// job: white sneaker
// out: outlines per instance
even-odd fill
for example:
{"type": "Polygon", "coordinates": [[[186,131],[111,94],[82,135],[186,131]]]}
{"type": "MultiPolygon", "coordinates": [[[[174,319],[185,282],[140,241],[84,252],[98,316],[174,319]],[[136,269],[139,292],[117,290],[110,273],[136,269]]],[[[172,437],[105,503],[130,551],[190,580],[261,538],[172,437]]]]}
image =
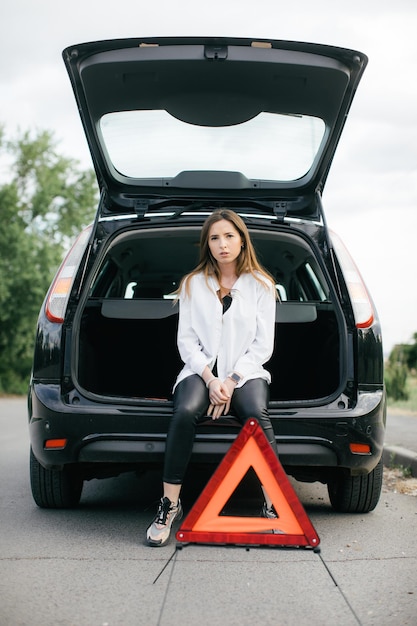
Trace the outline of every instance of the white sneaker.
{"type": "Polygon", "coordinates": [[[264,503],[261,512],[261,517],[272,519],[276,519],[279,517],[273,505],[269,508],[268,507],[265,501],[264,503]]]}
{"type": "MultiPolygon", "coordinates": [[[[279,517],[274,506],[272,505],[269,509],[266,503],[265,501],[264,503],[261,512],[261,517],[263,517],[269,519],[278,519],[279,517]]],[[[273,529],[272,532],[274,534],[285,534],[282,530],[278,529],[273,529]]]]}
{"type": "Polygon", "coordinates": [[[181,520],[183,513],[180,499],[177,505],[174,505],[167,497],[163,497],[160,501],[157,513],[152,523],[147,530],[147,542],[149,546],[156,547],[160,547],[166,544],[169,539],[172,525],[175,520],[181,520]]]}

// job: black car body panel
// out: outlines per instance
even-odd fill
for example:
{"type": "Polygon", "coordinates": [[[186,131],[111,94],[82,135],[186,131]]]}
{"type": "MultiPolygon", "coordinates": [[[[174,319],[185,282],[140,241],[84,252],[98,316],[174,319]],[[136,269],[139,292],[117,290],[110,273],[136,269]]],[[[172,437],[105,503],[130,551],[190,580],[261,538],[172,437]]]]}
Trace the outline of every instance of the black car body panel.
{"type": "MultiPolygon", "coordinates": [[[[281,301],[277,304],[275,351],[266,367],[272,372],[270,411],[281,461],[287,471],[300,480],[328,482],[331,501],[338,510],[367,512],[377,504],[381,485],[381,461],[386,413],[380,324],[373,303],[351,258],[335,234],[327,229],[320,196],[354,93],[367,62],[366,55],[350,50],[295,42],[216,38],[165,38],[99,42],[70,47],[63,51],[102,192],[95,223],[82,233],[65,259],[45,299],[39,317],[29,398],[32,491],[39,506],[72,506],[80,497],[82,480],[162,464],[165,438],[172,410],[172,386],[181,364],[176,345],[178,308],[174,296],[182,276],[197,265],[199,232],[207,215],[220,206],[234,209],[245,220],[261,262],[274,277],[281,301]],[[120,139],[131,141],[123,125],[132,123],[131,113],[144,113],[155,108],[171,133],[171,122],[187,134],[203,127],[204,141],[217,141],[211,133],[236,127],[239,134],[247,122],[262,116],[262,125],[252,127],[248,136],[271,126],[298,137],[302,158],[292,155],[299,176],[292,179],[282,159],[283,178],[253,178],[237,170],[219,169],[171,170],[171,176],[137,176],[129,161],[120,160],[120,139]],[[310,140],[307,133],[320,129],[322,134],[310,140]],[[115,147],[116,162],[110,157],[115,147]]],[[[209,418],[198,425],[192,462],[218,464],[238,432],[238,423],[231,415],[214,424],[209,418]]],[[[149,131],[134,118],[132,130],[144,132],[157,168],[159,153],[151,144],[157,126],[149,131]]],[[[272,171],[270,149],[257,152],[261,165],[272,171]]],[[[250,171],[254,156],[241,162],[250,171]]],[[[175,144],[181,164],[182,152],[181,142],[175,144]]],[[[133,141],[140,144],[140,133],[133,141]]]]}

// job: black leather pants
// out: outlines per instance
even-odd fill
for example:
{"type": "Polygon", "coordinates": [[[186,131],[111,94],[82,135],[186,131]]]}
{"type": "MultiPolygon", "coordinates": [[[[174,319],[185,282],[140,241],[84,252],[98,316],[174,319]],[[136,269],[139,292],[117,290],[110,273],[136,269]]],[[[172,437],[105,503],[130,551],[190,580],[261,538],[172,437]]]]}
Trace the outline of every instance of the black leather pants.
{"type": "MultiPolygon", "coordinates": [[[[192,375],[180,382],[176,388],[173,400],[174,404],[173,413],[167,436],[163,478],[164,482],[181,485],[191,456],[196,427],[199,419],[205,415],[209,405],[209,396],[204,381],[197,375],[192,375]]],[[[242,387],[235,389],[232,398],[230,413],[234,415],[243,425],[248,418],[256,418],[263,429],[267,438],[278,457],[278,455],[274,432],[270,420],[268,411],[269,393],[269,384],[264,380],[259,378],[247,381],[242,387]]]]}

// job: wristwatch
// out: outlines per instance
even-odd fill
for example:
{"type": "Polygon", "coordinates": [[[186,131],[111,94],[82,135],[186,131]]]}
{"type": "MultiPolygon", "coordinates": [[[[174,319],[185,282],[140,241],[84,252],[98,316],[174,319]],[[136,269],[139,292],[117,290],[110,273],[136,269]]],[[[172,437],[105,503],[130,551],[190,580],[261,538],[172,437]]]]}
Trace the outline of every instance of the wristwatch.
{"type": "Polygon", "coordinates": [[[242,377],[237,374],[238,373],[233,372],[228,375],[228,377],[231,379],[237,384],[241,381],[242,377]]]}

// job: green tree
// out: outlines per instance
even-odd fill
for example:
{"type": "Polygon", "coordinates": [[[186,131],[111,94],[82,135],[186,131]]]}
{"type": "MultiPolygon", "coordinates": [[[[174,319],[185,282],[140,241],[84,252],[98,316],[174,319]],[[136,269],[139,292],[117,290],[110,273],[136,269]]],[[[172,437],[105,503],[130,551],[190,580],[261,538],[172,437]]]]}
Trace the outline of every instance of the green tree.
{"type": "Polygon", "coordinates": [[[411,370],[417,370],[417,333],[414,333],[413,338],[414,343],[405,345],[405,355],[407,367],[411,370]]]}
{"type": "Polygon", "coordinates": [[[385,368],[385,374],[384,374],[387,396],[395,401],[404,400],[408,400],[409,394],[407,388],[408,369],[404,364],[398,361],[392,362],[389,360],[385,368]]]}
{"type": "Polygon", "coordinates": [[[398,344],[394,346],[389,356],[385,369],[385,379],[387,395],[395,401],[404,400],[408,400],[410,396],[408,387],[409,377],[414,375],[417,367],[417,333],[413,335],[414,344],[398,344]]]}
{"type": "Polygon", "coordinates": [[[0,184],[0,214],[1,218],[0,239],[0,392],[19,393],[26,391],[31,365],[37,316],[45,294],[64,252],[80,229],[93,219],[97,198],[97,188],[93,171],[82,171],[77,161],[66,158],[59,154],[52,134],[46,130],[33,134],[25,131],[15,139],[6,141],[4,129],[0,127],[0,146],[2,161],[7,163],[6,180],[0,184]]]}
{"type": "Polygon", "coordinates": [[[417,369],[417,332],[413,336],[413,343],[408,344],[398,344],[394,346],[389,356],[389,363],[393,364],[396,363],[400,363],[406,367],[410,372],[417,369]]]}

